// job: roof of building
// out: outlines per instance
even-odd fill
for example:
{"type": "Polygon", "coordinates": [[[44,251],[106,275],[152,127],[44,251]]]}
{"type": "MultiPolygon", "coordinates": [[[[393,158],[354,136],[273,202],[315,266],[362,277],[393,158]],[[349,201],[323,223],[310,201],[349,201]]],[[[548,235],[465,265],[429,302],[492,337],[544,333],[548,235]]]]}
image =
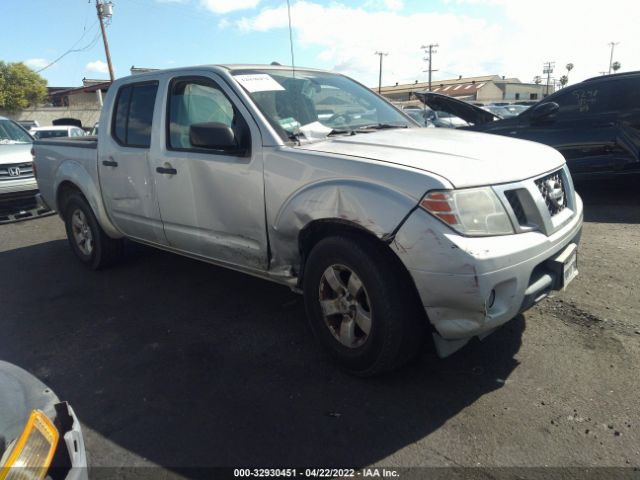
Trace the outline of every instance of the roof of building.
{"type": "Polygon", "coordinates": [[[454,97],[464,97],[473,95],[477,93],[487,82],[481,82],[479,83],[453,84],[438,86],[434,88],[432,84],[432,92],[442,93],[454,97]]]}
{"type": "Polygon", "coordinates": [[[49,87],[48,90],[49,96],[67,95],[71,95],[81,93],[88,93],[95,92],[98,90],[104,91],[108,90],[109,86],[111,85],[111,81],[104,81],[101,83],[94,83],[90,85],[86,86],[78,87],[49,87]]]}
{"type": "MultiPolygon", "coordinates": [[[[485,75],[487,76],[461,77],[455,79],[435,80],[431,82],[431,87],[432,91],[436,91],[453,96],[463,96],[459,91],[464,87],[460,87],[457,91],[452,88],[442,91],[448,87],[456,87],[460,85],[467,87],[474,84],[477,85],[473,91],[471,86],[467,90],[468,94],[472,94],[478,91],[483,86],[488,83],[492,83],[501,88],[505,85],[523,85],[535,86],[538,84],[530,83],[524,83],[515,77],[506,78],[499,75],[485,75]]],[[[429,85],[428,82],[417,82],[409,84],[398,84],[390,86],[381,86],[381,94],[406,93],[412,92],[418,90],[428,89],[429,85]]],[[[378,90],[377,86],[371,89],[378,90]]]]}

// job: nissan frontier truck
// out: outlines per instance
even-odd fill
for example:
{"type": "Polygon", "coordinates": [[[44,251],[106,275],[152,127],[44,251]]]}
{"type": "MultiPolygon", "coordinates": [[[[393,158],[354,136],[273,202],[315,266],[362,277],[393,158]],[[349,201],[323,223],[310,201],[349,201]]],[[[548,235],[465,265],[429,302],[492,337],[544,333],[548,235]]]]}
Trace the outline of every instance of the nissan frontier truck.
{"type": "Polygon", "coordinates": [[[365,377],[393,369],[415,357],[427,339],[432,338],[441,357],[454,352],[474,337],[483,337],[553,292],[565,289],[577,274],[577,251],[583,219],[583,205],[561,154],[543,144],[474,132],[423,128],[376,93],[344,75],[317,70],[277,66],[221,65],[164,70],[118,79],[108,88],[97,137],[35,141],[35,161],[41,199],[60,213],[74,255],[91,270],[104,268],[120,258],[124,238],[279,283],[303,294],[307,315],[315,338],[332,359],[349,371],[365,377]]]}

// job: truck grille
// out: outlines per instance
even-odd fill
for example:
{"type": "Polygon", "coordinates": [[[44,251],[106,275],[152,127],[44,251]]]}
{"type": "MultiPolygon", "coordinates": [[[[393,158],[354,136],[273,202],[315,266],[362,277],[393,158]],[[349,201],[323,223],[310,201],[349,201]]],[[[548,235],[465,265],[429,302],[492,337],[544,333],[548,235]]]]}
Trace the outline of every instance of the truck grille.
{"type": "Polygon", "coordinates": [[[0,181],[7,180],[14,180],[20,178],[24,178],[33,177],[33,168],[32,163],[20,163],[18,164],[4,164],[0,165],[0,181]]]}
{"type": "Polygon", "coordinates": [[[543,198],[551,216],[553,217],[565,209],[567,205],[567,199],[565,186],[561,169],[551,174],[536,180],[535,182],[543,198]]]}
{"type": "Polygon", "coordinates": [[[527,217],[521,202],[518,196],[518,190],[509,190],[504,192],[506,197],[510,204],[512,208],[517,220],[519,225],[527,225],[527,217]]]}

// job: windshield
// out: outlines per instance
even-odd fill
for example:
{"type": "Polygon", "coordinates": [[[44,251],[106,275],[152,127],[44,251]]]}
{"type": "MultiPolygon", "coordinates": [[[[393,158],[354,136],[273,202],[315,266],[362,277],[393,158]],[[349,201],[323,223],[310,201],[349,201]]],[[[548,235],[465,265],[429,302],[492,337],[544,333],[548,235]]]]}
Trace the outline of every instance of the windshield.
{"type": "Polygon", "coordinates": [[[388,103],[376,95],[369,89],[344,76],[323,72],[295,71],[295,77],[292,71],[267,69],[235,71],[233,76],[245,90],[278,133],[286,140],[299,133],[302,127],[311,125],[324,132],[323,137],[331,133],[341,132],[348,133],[367,128],[414,127],[415,125],[388,103]]]}
{"type": "Polygon", "coordinates": [[[0,120],[0,145],[5,144],[28,144],[32,143],[32,139],[27,132],[11,120],[0,120]]]}

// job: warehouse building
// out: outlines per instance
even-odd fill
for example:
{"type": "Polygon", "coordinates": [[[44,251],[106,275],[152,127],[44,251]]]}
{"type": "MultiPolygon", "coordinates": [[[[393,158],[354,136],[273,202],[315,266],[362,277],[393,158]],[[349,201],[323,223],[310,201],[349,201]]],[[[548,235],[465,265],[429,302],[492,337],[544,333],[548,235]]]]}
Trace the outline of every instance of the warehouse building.
{"type": "MultiPolygon", "coordinates": [[[[524,83],[516,78],[508,78],[496,75],[460,78],[455,79],[432,81],[431,88],[433,92],[447,95],[462,100],[486,104],[499,102],[536,101],[542,99],[547,93],[546,85],[531,83],[524,83]]],[[[409,103],[417,101],[414,92],[428,89],[428,82],[416,82],[412,84],[398,84],[391,86],[383,86],[380,93],[391,101],[398,103],[409,103]]],[[[553,87],[549,87],[549,93],[553,93],[553,87]]]]}

